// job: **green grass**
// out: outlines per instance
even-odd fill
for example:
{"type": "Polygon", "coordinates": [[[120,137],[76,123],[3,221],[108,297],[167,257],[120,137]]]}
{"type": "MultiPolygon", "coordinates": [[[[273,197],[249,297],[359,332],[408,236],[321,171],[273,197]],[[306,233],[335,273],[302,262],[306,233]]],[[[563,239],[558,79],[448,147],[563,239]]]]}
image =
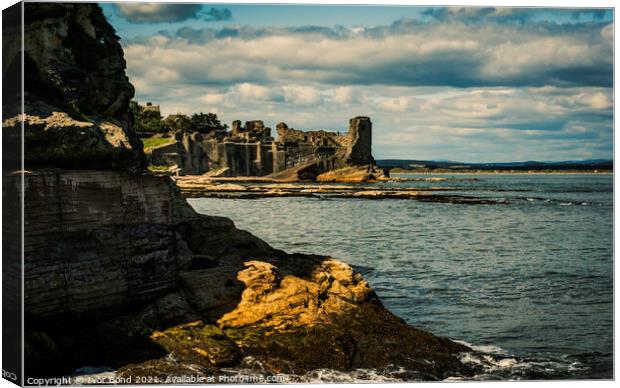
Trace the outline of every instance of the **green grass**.
{"type": "Polygon", "coordinates": [[[142,139],[143,144],[145,149],[151,148],[171,143],[175,141],[176,140],[172,137],[165,137],[153,136],[153,137],[142,139]]]}
{"type": "Polygon", "coordinates": [[[151,171],[168,171],[169,169],[169,167],[167,166],[151,165],[147,168],[151,171]]]}

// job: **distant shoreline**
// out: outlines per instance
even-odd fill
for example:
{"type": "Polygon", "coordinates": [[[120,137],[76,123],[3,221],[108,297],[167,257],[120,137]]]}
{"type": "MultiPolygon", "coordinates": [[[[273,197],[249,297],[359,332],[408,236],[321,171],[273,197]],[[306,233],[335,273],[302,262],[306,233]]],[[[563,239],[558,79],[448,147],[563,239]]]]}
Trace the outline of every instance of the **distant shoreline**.
{"type": "Polygon", "coordinates": [[[471,174],[613,174],[614,166],[613,160],[594,159],[590,160],[545,162],[538,161],[473,163],[452,161],[440,161],[384,159],[375,161],[380,168],[389,169],[391,173],[402,173],[471,174]]]}
{"type": "Polygon", "coordinates": [[[596,175],[613,175],[613,170],[542,170],[538,171],[534,170],[449,170],[445,169],[427,170],[408,170],[397,168],[395,168],[390,170],[390,175],[395,174],[451,174],[474,175],[483,175],[487,174],[502,175],[538,175],[551,174],[596,175]]]}

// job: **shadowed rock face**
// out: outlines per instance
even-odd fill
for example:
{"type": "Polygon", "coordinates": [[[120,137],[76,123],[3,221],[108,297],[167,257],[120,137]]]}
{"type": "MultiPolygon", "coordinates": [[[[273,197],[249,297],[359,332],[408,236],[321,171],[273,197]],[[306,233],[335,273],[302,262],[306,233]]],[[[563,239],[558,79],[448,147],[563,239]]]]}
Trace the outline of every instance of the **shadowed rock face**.
{"type": "MultiPolygon", "coordinates": [[[[128,103],[135,93],[125,73],[126,65],[121,47],[112,27],[107,22],[100,8],[94,4],[26,3],[25,8],[24,43],[25,97],[25,164],[27,168],[46,166],[89,169],[129,169],[140,170],[146,164],[140,141],[131,129],[128,103]]],[[[18,140],[21,130],[20,105],[2,106],[5,111],[3,126],[4,135],[9,142],[18,140]]],[[[15,44],[3,48],[3,77],[21,63],[21,48],[15,44]]],[[[13,32],[7,29],[6,34],[13,32]]]]}
{"type": "Polygon", "coordinates": [[[244,364],[250,357],[259,361],[268,372],[302,373],[315,368],[381,368],[390,365],[407,367],[416,378],[435,379],[468,372],[456,357],[465,347],[411,327],[385,309],[359,273],[344,263],[323,256],[291,255],[275,249],[248,232],[238,230],[230,219],[196,214],[170,179],[141,172],[143,155],[125,115],[132,90],[124,75],[124,61],[116,38],[97,6],[88,4],[27,4],[27,32],[32,32],[27,50],[30,69],[40,76],[29,88],[26,117],[5,119],[2,135],[15,137],[22,119],[25,125],[26,166],[34,170],[24,175],[25,186],[20,188],[22,175],[4,175],[3,192],[16,201],[22,188],[26,204],[24,225],[25,353],[27,376],[59,376],[85,365],[106,365],[118,369],[121,376],[176,376],[188,373],[219,374],[222,367],[244,364]],[[47,70],[54,70],[62,82],[56,83],[47,70]]]}

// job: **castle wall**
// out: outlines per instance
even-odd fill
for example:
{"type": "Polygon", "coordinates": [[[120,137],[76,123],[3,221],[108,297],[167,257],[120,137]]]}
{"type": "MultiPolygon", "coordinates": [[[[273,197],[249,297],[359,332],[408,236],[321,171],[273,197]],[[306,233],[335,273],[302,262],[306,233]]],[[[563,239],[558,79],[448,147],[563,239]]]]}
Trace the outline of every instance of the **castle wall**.
{"type": "Polygon", "coordinates": [[[229,167],[224,175],[229,176],[260,176],[267,175],[273,172],[273,160],[271,144],[253,143],[242,143],[227,142],[217,144],[218,151],[216,155],[212,155],[212,168],[220,168],[229,167]]]}
{"type": "Polygon", "coordinates": [[[349,142],[348,136],[344,135],[339,135],[335,132],[331,132],[322,130],[314,131],[302,131],[290,128],[284,123],[277,124],[278,142],[283,144],[295,142],[300,143],[307,143],[317,147],[344,147],[348,146],[349,142]]]}
{"type": "Polygon", "coordinates": [[[283,171],[286,167],[286,152],[283,148],[281,149],[275,141],[271,145],[272,168],[272,172],[276,172],[283,171]]]}
{"type": "Polygon", "coordinates": [[[171,166],[179,164],[179,146],[177,142],[158,147],[151,150],[150,153],[147,153],[147,158],[150,165],[155,166],[171,166]]]}
{"type": "Polygon", "coordinates": [[[284,123],[277,124],[278,141],[273,141],[270,135],[270,129],[259,120],[247,122],[242,128],[239,121],[233,122],[232,131],[226,135],[218,136],[182,132],[177,134],[175,144],[156,148],[151,152],[150,161],[152,165],[178,166],[182,175],[199,175],[211,170],[226,168],[224,176],[263,176],[294,168],[310,166],[319,173],[352,165],[363,165],[375,163],[371,153],[372,125],[368,117],[356,117],[350,120],[349,131],[345,136],[323,130],[315,131],[301,131],[290,128],[284,123]]]}
{"type": "Polygon", "coordinates": [[[354,165],[361,165],[372,164],[375,162],[371,152],[372,142],[372,124],[369,118],[367,117],[358,116],[349,120],[350,122],[348,136],[350,140],[350,148],[347,163],[354,165]]]}

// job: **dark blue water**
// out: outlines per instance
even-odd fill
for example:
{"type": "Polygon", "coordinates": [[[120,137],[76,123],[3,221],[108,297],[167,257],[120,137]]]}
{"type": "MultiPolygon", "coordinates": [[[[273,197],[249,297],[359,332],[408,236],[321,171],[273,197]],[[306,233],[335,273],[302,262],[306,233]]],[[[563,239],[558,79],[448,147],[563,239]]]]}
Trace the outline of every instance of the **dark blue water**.
{"type": "Polygon", "coordinates": [[[463,361],[481,364],[480,378],[613,378],[613,175],[484,175],[435,175],[449,180],[390,182],[380,185],[407,187],[452,187],[457,194],[506,200],[504,204],[467,204],[419,202],[414,200],[390,200],[291,198],[269,198],[250,200],[202,198],[188,201],[200,213],[230,217],[240,228],[248,230],[278,248],[291,252],[326,254],[367,269],[363,273],[389,309],[413,325],[468,344],[499,358],[485,359],[473,356],[463,361]]]}

